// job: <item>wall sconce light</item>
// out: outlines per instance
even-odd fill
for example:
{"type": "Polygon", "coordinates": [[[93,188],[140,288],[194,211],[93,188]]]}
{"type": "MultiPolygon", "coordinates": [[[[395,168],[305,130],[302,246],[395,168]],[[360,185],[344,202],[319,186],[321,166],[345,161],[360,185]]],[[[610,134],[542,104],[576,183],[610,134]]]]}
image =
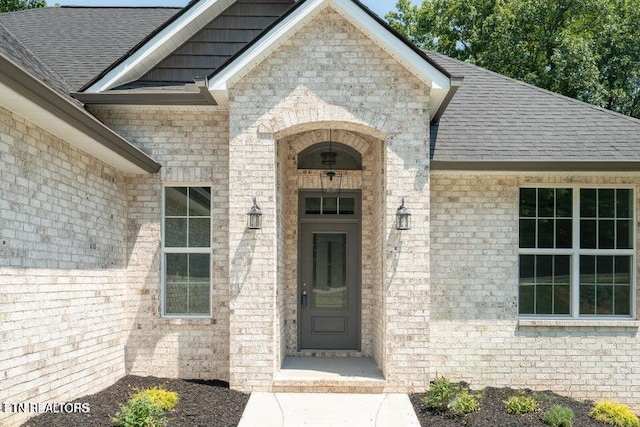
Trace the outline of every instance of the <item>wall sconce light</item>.
{"type": "Polygon", "coordinates": [[[250,229],[261,229],[261,219],[262,213],[259,207],[256,202],[256,198],[254,196],[253,201],[253,205],[247,213],[247,221],[248,219],[247,228],[250,229]]]}
{"type": "Polygon", "coordinates": [[[403,197],[401,206],[397,209],[396,218],[396,230],[409,230],[411,227],[411,214],[405,206],[403,197]]]}

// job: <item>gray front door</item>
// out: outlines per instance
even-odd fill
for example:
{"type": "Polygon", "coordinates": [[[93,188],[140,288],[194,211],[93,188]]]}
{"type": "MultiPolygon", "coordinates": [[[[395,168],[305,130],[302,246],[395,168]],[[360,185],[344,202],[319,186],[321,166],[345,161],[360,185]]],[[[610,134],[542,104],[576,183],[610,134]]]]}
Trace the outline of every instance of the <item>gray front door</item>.
{"type": "Polygon", "coordinates": [[[340,215],[338,210],[335,215],[323,215],[307,222],[301,219],[300,228],[298,301],[299,309],[299,349],[348,350],[359,350],[360,326],[360,275],[361,263],[360,248],[361,244],[359,219],[354,221],[353,215],[340,215]]]}

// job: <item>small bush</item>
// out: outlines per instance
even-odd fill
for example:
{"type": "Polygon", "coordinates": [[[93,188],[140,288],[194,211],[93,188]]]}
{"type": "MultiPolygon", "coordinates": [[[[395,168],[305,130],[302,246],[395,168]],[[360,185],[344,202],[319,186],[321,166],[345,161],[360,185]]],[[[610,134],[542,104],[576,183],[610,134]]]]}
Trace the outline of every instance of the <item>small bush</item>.
{"type": "Polygon", "coordinates": [[[159,405],[155,403],[146,395],[143,395],[129,399],[126,404],[122,405],[119,411],[112,420],[117,427],[162,427],[166,426],[168,421],[163,416],[165,411],[159,405]]]}
{"type": "Polygon", "coordinates": [[[155,387],[153,388],[144,390],[135,394],[132,398],[138,398],[142,396],[148,396],[152,403],[161,407],[164,411],[168,411],[173,409],[176,405],[178,401],[178,394],[175,392],[165,390],[159,387],[155,387]]]}
{"type": "Polygon", "coordinates": [[[536,411],[539,407],[538,403],[535,398],[527,396],[522,390],[517,396],[511,396],[508,400],[504,402],[505,404],[506,411],[511,414],[521,414],[530,413],[536,411]]]}
{"type": "Polygon", "coordinates": [[[640,422],[638,418],[631,410],[628,406],[608,401],[604,401],[595,405],[590,412],[590,416],[596,420],[603,423],[621,427],[640,427],[640,422]]]}
{"type": "Polygon", "coordinates": [[[443,377],[435,379],[432,383],[430,388],[423,400],[424,403],[427,408],[443,412],[447,410],[451,401],[454,399],[459,392],[459,386],[452,383],[443,377]]]}
{"type": "Polygon", "coordinates": [[[449,404],[448,407],[451,412],[456,415],[465,415],[477,411],[479,406],[478,397],[469,393],[468,391],[463,389],[457,394],[449,404]]]}
{"type": "Polygon", "coordinates": [[[166,426],[168,422],[164,415],[165,412],[174,408],[178,401],[178,393],[168,391],[158,387],[153,388],[144,390],[135,394],[128,400],[126,404],[121,406],[120,411],[116,414],[112,420],[117,427],[162,427],[166,426]]]}
{"type": "Polygon", "coordinates": [[[544,417],[544,422],[549,425],[553,427],[572,427],[575,416],[571,409],[563,406],[558,405],[554,405],[546,413],[544,417]]]}

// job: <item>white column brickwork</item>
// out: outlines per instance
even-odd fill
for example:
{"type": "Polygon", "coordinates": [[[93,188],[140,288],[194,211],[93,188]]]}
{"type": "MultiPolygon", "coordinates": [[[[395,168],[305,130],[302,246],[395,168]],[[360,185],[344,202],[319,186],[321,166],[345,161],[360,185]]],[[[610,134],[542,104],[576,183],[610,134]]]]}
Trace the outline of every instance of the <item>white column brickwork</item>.
{"type": "Polygon", "coordinates": [[[384,187],[362,197],[369,204],[363,226],[379,225],[380,235],[363,235],[383,247],[385,253],[370,261],[383,261],[384,266],[367,266],[366,274],[371,276],[379,270],[378,283],[363,286],[363,297],[368,308],[362,315],[372,319],[374,313],[384,316],[379,322],[366,326],[362,350],[373,355],[384,368],[389,390],[423,389],[428,385],[429,363],[429,330],[428,317],[429,285],[429,95],[427,87],[340,15],[328,7],[230,89],[230,211],[231,343],[230,376],[232,385],[245,390],[268,390],[284,353],[296,345],[284,342],[282,334],[291,336],[294,330],[288,322],[294,315],[291,309],[283,309],[295,288],[294,277],[277,271],[288,262],[275,250],[284,248],[279,239],[292,237],[280,215],[295,217],[296,213],[289,203],[279,203],[286,180],[278,177],[280,171],[286,171],[276,149],[282,138],[309,131],[330,128],[356,132],[376,140],[386,151],[376,157],[383,164],[374,171],[363,171],[364,183],[368,180],[384,187]],[[262,231],[250,232],[245,229],[245,214],[252,196],[257,196],[264,214],[262,231]],[[395,214],[403,196],[414,215],[414,229],[401,234],[395,231],[395,214]],[[373,218],[374,212],[385,216],[377,224],[373,218]],[[385,190],[384,197],[374,195],[385,190]]]}

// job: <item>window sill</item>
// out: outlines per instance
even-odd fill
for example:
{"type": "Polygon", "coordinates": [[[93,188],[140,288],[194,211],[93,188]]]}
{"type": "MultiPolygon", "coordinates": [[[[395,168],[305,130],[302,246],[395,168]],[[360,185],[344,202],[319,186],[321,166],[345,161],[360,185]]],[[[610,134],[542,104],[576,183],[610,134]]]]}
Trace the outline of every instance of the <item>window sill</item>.
{"type": "Polygon", "coordinates": [[[627,320],[605,319],[592,320],[586,319],[518,319],[518,327],[570,327],[605,328],[640,328],[640,321],[631,319],[627,320]]]}
{"type": "Polygon", "coordinates": [[[166,317],[160,317],[159,321],[164,324],[175,325],[208,325],[216,323],[214,319],[209,317],[205,318],[188,318],[166,317]]]}

